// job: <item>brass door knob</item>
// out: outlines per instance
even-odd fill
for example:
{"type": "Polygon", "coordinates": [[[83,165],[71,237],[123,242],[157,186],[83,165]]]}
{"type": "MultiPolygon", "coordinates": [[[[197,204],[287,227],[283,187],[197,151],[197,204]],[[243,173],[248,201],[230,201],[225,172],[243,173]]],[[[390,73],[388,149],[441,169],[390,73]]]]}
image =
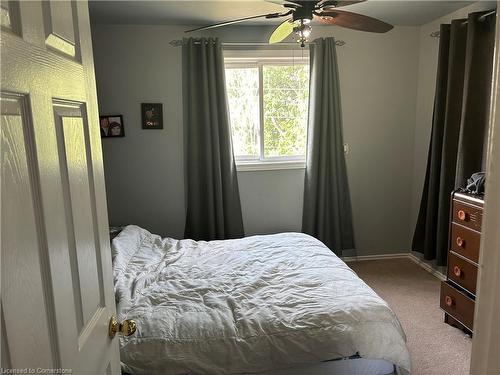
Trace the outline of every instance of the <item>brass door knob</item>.
{"type": "Polygon", "coordinates": [[[460,277],[462,273],[461,268],[458,266],[454,266],[453,270],[453,274],[454,273],[456,277],[460,277]]]}
{"type": "Polygon", "coordinates": [[[135,333],[137,325],[135,321],[130,319],[126,319],[121,323],[118,322],[115,316],[111,316],[109,323],[108,332],[110,338],[114,338],[114,337],[118,332],[125,336],[129,336],[135,333]]]}

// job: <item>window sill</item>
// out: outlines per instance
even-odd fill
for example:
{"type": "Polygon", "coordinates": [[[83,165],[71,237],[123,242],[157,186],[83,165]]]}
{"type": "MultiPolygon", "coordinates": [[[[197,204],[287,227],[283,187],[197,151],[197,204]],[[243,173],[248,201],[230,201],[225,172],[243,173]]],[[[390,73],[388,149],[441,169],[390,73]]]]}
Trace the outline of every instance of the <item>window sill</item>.
{"type": "Polygon", "coordinates": [[[253,171],[279,170],[305,169],[306,165],[305,161],[253,161],[245,162],[239,161],[241,162],[236,162],[236,168],[238,172],[253,171]]]}

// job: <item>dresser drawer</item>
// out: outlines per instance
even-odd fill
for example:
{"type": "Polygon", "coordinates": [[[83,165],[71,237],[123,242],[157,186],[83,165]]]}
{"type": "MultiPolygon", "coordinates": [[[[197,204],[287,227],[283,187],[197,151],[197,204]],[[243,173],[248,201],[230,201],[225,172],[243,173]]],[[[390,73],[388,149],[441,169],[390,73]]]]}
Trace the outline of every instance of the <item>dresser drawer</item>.
{"type": "Polygon", "coordinates": [[[479,258],[480,238],[480,233],[478,233],[469,229],[454,223],[452,223],[450,243],[450,250],[455,252],[476,263],[477,263],[479,258]]]}
{"type": "Polygon", "coordinates": [[[474,307],[474,301],[467,296],[445,282],[441,282],[441,289],[440,306],[443,310],[472,331],[473,327],[474,307]]]}
{"type": "Polygon", "coordinates": [[[462,287],[471,293],[476,295],[477,270],[477,266],[467,261],[452,253],[450,253],[448,259],[448,278],[462,287]]]}
{"type": "Polygon", "coordinates": [[[453,201],[452,217],[452,221],[460,224],[477,231],[481,231],[482,221],[482,208],[466,204],[456,200],[453,201]]]}

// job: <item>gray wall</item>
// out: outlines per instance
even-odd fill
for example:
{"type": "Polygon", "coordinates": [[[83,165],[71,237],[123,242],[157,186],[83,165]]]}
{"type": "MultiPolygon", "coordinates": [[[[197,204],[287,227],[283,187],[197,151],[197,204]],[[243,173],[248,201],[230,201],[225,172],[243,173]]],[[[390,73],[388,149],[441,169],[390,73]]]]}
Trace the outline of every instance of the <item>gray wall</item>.
{"type": "MultiPolygon", "coordinates": [[[[93,25],[94,50],[100,114],[124,114],[126,137],[119,139],[103,139],[103,146],[110,221],[112,225],[134,223],[162,235],[182,237],[184,221],[181,78],[181,48],[168,45],[169,40],[183,38],[184,26],[93,25]],[[140,124],[140,102],[163,102],[165,130],[142,130],[140,124]]],[[[339,66],[341,79],[345,142],[349,143],[351,151],[347,158],[348,174],[354,214],[354,225],[359,255],[402,252],[409,251],[413,171],[419,41],[419,27],[398,27],[386,34],[378,35],[337,28],[314,26],[314,36],[334,36],[348,43],[338,48],[339,66]]],[[[238,172],[245,228],[247,234],[298,231],[301,225],[303,182],[304,170],[238,172]]],[[[265,41],[270,32],[268,27],[247,26],[222,29],[210,33],[226,41],[265,41]]]]}

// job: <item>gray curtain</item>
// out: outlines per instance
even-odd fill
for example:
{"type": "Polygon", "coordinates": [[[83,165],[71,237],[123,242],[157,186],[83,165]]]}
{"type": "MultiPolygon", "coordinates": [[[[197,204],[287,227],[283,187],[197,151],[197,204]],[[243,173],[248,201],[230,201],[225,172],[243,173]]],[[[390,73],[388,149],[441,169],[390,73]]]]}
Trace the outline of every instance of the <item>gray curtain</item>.
{"type": "Polygon", "coordinates": [[[185,163],[185,190],[187,207],[185,231],[185,238],[204,240],[225,239],[243,237],[244,233],[237,177],[232,145],[225,85],[223,54],[219,39],[198,39],[190,38],[184,40],[182,49],[183,79],[184,135],[185,163]]]}
{"type": "Polygon", "coordinates": [[[450,196],[453,190],[465,186],[466,180],[472,173],[483,171],[486,157],[486,144],[495,32],[495,16],[481,18],[484,13],[478,12],[469,14],[467,19],[452,20],[451,25],[441,25],[437,75],[432,128],[425,179],[420,208],[412,244],[413,250],[423,253],[426,260],[436,259],[437,265],[446,265],[447,261],[450,196]]]}
{"type": "Polygon", "coordinates": [[[302,231],[319,239],[334,252],[341,255],[343,250],[355,248],[354,239],[351,206],[343,146],[340,86],[336,52],[335,38],[315,39],[310,46],[310,88],[308,130],[307,159],[305,177],[302,231]]]}

